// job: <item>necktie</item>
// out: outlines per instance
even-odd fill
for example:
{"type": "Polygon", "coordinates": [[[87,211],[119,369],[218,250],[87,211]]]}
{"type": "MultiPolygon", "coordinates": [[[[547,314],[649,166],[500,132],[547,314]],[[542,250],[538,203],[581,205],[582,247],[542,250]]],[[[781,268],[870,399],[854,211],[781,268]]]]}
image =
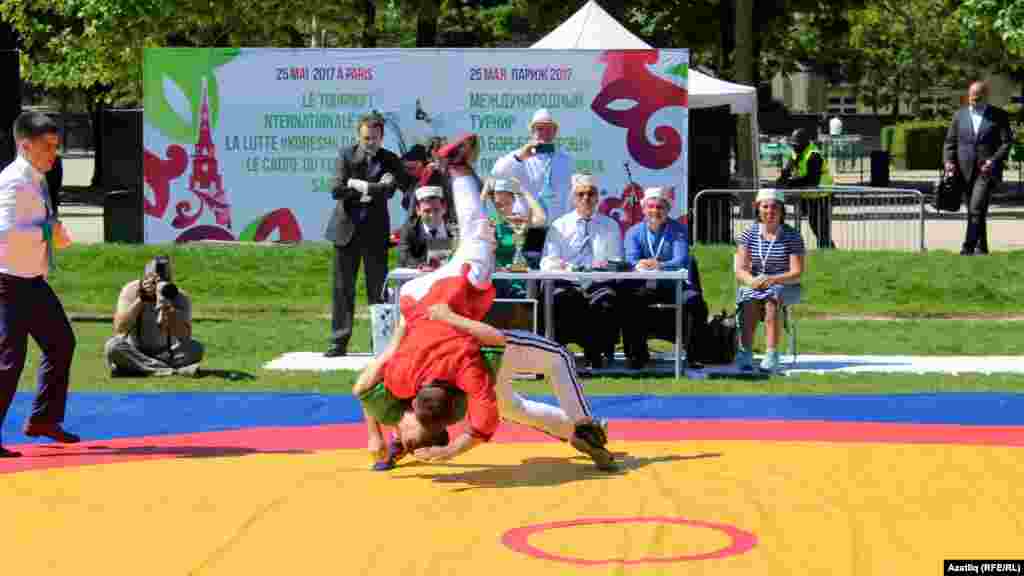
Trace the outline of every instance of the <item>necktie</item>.
{"type": "Polygon", "coordinates": [[[574,260],[575,265],[580,266],[588,266],[592,264],[593,252],[592,239],[589,230],[590,219],[582,218],[577,219],[577,233],[574,239],[573,246],[577,254],[574,260]]]}
{"type": "Polygon", "coordinates": [[[430,231],[432,238],[436,239],[438,235],[438,230],[435,228],[431,228],[430,231]]]}
{"type": "Polygon", "coordinates": [[[41,193],[46,211],[46,215],[44,220],[41,225],[43,239],[46,245],[48,269],[51,273],[55,268],[53,231],[54,221],[54,213],[46,180],[43,178],[39,184],[41,193]]]}

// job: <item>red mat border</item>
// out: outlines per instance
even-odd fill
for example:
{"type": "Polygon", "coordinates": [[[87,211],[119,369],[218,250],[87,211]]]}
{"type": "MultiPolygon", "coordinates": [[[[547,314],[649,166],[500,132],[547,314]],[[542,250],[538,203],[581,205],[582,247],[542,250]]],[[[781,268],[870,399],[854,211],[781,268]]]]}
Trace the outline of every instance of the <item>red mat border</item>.
{"type": "MultiPolygon", "coordinates": [[[[340,449],[356,449],[365,447],[365,423],[326,426],[257,428],[178,435],[138,437],[91,441],[73,445],[33,444],[8,447],[23,453],[22,458],[0,459],[0,474],[46,469],[172,458],[226,457],[265,453],[303,453],[340,449]]],[[[609,431],[611,441],[754,440],[784,442],[941,444],[1024,447],[1024,426],[976,426],[921,424],[862,423],[819,421],[712,420],[612,420],[609,431]]],[[[552,442],[556,440],[533,430],[509,424],[501,427],[493,441],[498,443],[552,442]]]]}

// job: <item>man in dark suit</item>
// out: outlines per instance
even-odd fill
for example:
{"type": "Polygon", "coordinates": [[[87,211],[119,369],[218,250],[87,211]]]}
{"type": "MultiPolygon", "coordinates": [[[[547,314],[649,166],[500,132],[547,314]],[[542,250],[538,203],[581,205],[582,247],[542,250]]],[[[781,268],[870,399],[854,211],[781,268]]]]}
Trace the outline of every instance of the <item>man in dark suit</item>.
{"type": "Polygon", "coordinates": [[[365,263],[367,299],[370,304],[383,302],[382,291],[387,271],[387,255],[390,221],[387,204],[397,188],[405,188],[410,184],[405,168],[397,155],[381,147],[385,119],[373,112],[360,118],[357,128],[358,143],[340,151],[332,194],[336,204],[324,237],[334,243],[335,249],[333,282],[332,331],[329,348],[324,356],[345,356],[352,331],[355,301],[355,283],[361,259],[365,263]]]}
{"type": "Polygon", "coordinates": [[[410,218],[402,228],[398,245],[399,253],[399,266],[413,268],[428,264],[428,255],[431,243],[443,244],[446,240],[450,246],[454,240],[454,232],[449,225],[447,214],[447,206],[442,188],[438,186],[421,186],[415,191],[416,205],[416,214],[410,218]]]}
{"type": "Polygon", "coordinates": [[[961,255],[988,254],[986,219],[992,192],[1002,179],[1002,165],[1008,156],[1013,139],[1008,116],[1004,110],[987,104],[988,87],[985,82],[978,81],[970,85],[968,95],[968,105],[955,114],[945,139],[944,154],[947,173],[958,172],[965,193],[968,210],[968,225],[961,251],[961,255]]]}

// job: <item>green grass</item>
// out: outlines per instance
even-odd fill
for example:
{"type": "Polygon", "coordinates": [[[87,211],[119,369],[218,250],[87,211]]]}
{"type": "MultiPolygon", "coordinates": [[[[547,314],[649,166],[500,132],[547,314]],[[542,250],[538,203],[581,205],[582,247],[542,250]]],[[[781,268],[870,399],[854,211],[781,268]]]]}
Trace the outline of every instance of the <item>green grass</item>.
{"type": "MultiPolygon", "coordinates": [[[[51,281],[70,315],[111,317],[120,286],[139,276],[147,260],[163,252],[173,258],[176,280],[194,296],[195,336],[208,347],[202,378],[111,378],[102,358],[103,344],[111,334],[110,322],[74,322],[78,344],[72,369],[73,391],[242,390],[346,393],[355,379],[352,372],[282,372],[262,370],[263,364],[287,351],[324,350],[329,329],[331,247],[325,244],[309,244],[293,247],[233,246],[77,246],[60,253],[59,270],[51,281]]],[[[943,251],[919,254],[829,251],[809,254],[803,304],[796,307],[800,353],[1024,355],[1024,322],[997,319],[1020,314],[1024,285],[1014,276],[1024,265],[1024,252],[1000,253],[982,258],[964,258],[943,251]],[[903,319],[895,322],[857,319],[836,319],[831,316],[883,316],[903,319]],[[945,319],[967,316],[987,319],[945,319]]],[[[1017,391],[1024,389],[1024,376],[805,375],[754,381],[737,380],[675,381],[665,376],[587,380],[588,391],[595,394],[646,393],[671,394],[763,393],[778,394],[994,390],[1017,391]]],[[[705,296],[713,312],[731,306],[734,285],[731,275],[731,248],[698,246],[705,296]]],[[[357,299],[361,303],[350,350],[369,350],[369,325],[365,314],[362,278],[357,299]]],[[[33,387],[38,350],[30,345],[29,361],[20,383],[25,390],[33,387]]],[[[549,393],[542,383],[522,381],[524,392],[549,393]]]]}

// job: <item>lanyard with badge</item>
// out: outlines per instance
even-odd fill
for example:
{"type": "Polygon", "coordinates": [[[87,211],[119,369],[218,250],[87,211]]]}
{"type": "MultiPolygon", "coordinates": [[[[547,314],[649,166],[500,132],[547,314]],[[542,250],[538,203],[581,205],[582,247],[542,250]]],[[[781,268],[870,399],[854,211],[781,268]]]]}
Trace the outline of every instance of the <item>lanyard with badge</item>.
{"type": "Polygon", "coordinates": [[[646,238],[648,248],[651,253],[651,258],[658,259],[659,254],[660,254],[667,236],[667,230],[663,230],[660,235],[660,239],[656,250],[652,242],[652,233],[649,228],[647,231],[646,238]]]}
{"type": "Polygon", "coordinates": [[[759,276],[765,276],[767,272],[767,264],[772,251],[777,240],[782,230],[777,231],[775,236],[768,245],[767,250],[765,250],[764,245],[765,240],[764,235],[764,227],[760,226],[758,237],[758,256],[761,263],[761,268],[759,276]]]}

